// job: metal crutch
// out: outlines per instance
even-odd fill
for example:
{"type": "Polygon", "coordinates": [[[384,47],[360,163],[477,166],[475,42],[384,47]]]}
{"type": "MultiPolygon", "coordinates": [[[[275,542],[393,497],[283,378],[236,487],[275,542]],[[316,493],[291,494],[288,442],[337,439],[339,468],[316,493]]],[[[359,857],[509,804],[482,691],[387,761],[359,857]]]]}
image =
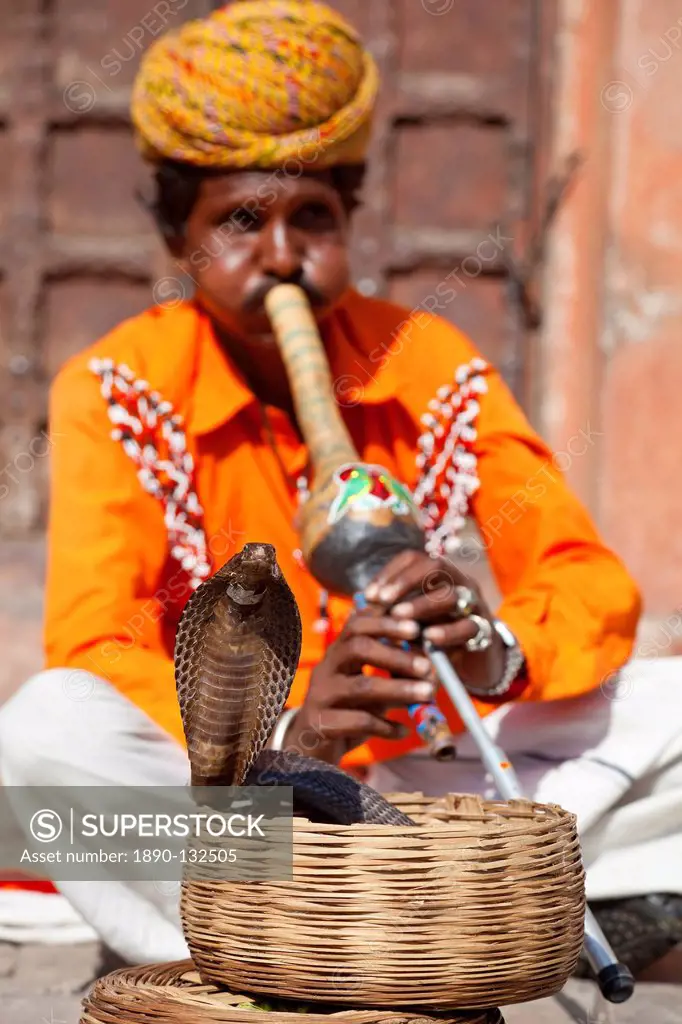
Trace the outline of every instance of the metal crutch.
{"type": "MultiPolygon", "coordinates": [[[[476,744],[482,760],[492,776],[503,800],[524,799],[517,777],[507,756],[495,743],[486,729],[468,693],[447,656],[429,641],[424,641],[423,646],[437,672],[439,678],[465,726],[476,744]]],[[[601,993],[611,1003],[622,1003],[629,999],[634,991],[634,978],[628,967],[618,961],[592,911],[587,906],[585,917],[584,949],[585,955],[596,977],[601,993]]]]}

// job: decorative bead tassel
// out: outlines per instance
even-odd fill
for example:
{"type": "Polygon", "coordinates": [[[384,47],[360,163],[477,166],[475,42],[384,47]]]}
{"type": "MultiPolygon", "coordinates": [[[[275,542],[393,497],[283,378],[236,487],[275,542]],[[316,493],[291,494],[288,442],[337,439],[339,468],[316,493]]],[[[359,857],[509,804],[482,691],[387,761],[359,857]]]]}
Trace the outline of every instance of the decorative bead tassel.
{"type": "Polygon", "coordinates": [[[107,403],[108,416],[115,428],[111,433],[113,439],[121,442],[126,453],[136,465],[138,478],[146,491],[159,499],[163,507],[165,524],[168,531],[170,554],[188,572],[191,587],[195,589],[211,572],[207,554],[207,544],[202,522],[203,510],[198,500],[194,483],[194,462],[186,447],[186,438],[180,417],[174,414],[170,403],[162,400],[157,392],[151,391],[148,382],[137,378],[125,364],[115,366],[111,359],[92,359],[88,367],[99,377],[101,394],[107,403]]]}
{"type": "Polygon", "coordinates": [[[455,373],[455,386],[442,386],[428,405],[428,411],[420,420],[426,428],[418,440],[416,463],[419,474],[414,493],[415,502],[423,511],[428,553],[438,556],[455,551],[460,543],[459,535],[465,524],[471,498],[479,486],[476,456],[471,448],[478,435],[474,424],[481,409],[477,396],[487,392],[487,385],[483,375],[488,365],[482,360],[477,358],[458,368],[455,373]]]}
{"type": "Polygon", "coordinates": [[[309,499],[310,495],[307,476],[301,474],[296,481],[297,489],[297,501],[300,507],[309,499]]]}

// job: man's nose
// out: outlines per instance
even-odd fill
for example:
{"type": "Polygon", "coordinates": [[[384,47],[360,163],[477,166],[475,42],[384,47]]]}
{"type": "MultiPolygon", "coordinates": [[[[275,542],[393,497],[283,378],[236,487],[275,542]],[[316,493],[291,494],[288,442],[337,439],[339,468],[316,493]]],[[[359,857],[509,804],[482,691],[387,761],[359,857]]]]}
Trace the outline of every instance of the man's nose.
{"type": "Polygon", "coordinates": [[[284,280],[296,279],[302,271],[303,255],[303,248],[296,238],[296,233],[282,220],[273,220],[266,227],[261,236],[262,245],[261,260],[261,271],[284,280]]]}

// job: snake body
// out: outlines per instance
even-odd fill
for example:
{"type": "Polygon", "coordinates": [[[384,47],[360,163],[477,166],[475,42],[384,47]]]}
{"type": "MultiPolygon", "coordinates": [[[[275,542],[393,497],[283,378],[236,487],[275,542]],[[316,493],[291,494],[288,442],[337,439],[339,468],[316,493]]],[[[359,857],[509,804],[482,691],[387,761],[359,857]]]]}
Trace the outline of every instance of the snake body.
{"type": "Polygon", "coordinates": [[[317,822],[410,825],[414,822],[372,789],[339,769],[315,758],[290,752],[264,749],[286,702],[301,654],[301,622],[296,600],[280,569],[273,545],[250,543],[196,589],[185,606],[177,630],[174,657],[176,687],[191,769],[191,786],[292,786],[295,812],[317,822]]]}

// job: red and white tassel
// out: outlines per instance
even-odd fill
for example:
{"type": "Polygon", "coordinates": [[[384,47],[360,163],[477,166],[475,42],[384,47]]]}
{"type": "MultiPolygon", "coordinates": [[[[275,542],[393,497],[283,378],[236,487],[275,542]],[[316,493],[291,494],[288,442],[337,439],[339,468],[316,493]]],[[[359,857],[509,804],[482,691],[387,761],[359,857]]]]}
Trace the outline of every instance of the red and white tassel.
{"type": "Polygon", "coordinates": [[[435,557],[456,551],[462,541],[460,536],[468,515],[471,498],[479,486],[476,457],[472,447],[478,435],[474,425],[480,409],[478,397],[488,391],[484,375],[488,365],[481,359],[476,358],[456,370],[454,386],[444,386],[438,389],[421,421],[425,429],[419,439],[416,460],[419,476],[414,491],[415,502],[422,510],[427,538],[427,551],[435,557]]]}
{"type": "Polygon", "coordinates": [[[189,574],[191,588],[196,589],[211,573],[207,550],[207,544],[202,522],[203,512],[195,488],[193,459],[187,448],[181,417],[174,414],[171,404],[150,388],[148,382],[137,378],[126,364],[115,365],[112,359],[92,359],[88,367],[100,378],[100,391],[107,404],[109,418],[114,426],[110,437],[122,443],[124,450],[137,467],[138,478],[146,491],[160,500],[164,511],[164,521],[168,532],[170,553],[189,574]]]}

